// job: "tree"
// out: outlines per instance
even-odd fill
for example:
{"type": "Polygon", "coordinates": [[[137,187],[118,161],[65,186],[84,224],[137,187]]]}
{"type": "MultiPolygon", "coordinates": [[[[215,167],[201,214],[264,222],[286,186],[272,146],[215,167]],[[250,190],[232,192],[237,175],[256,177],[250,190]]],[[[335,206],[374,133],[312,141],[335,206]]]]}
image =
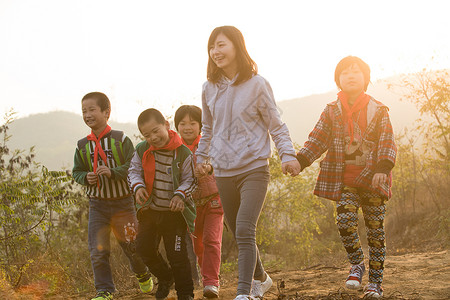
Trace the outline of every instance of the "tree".
{"type": "Polygon", "coordinates": [[[259,220],[257,238],[258,246],[261,252],[277,254],[277,259],[284,260],[284,262],[296,263],[300,265],[306,264],[309,260],[312,253],[312,244],[316,234],[321,232],[319,222],[325,217],[323,213],[324,206],[321,200],[313,195],[313,190],[315,181],[314,168],[305,169],[299,176],[292,178],[281,173],[281,162],[276,152],[269,161],[271,178],[266,198],[266,202],[261,216],[259,220]]]}
{"type": "Polygon", "coordinates": [[[410,75],[405,75],[401,80],[400,86],[404,89],[405,93],[403,99],[415,104],[421,115],[427,119],[419,119],[417,129],[424,135],[426,142],[427,150],[432,150],[442,159],[449,162],[450,144],[450,89],[449,74],[447,70],[435,71],[428,71],[425,69],[420,72],[410,75]]]}
{"type": "MultiPolygon", "coordinates": [[[[447,207],[450,202],[450,189],[449,185],[450,179],[450,77],[447,70],[431,71],[425,69],[420,72],[410,75],[403,76],[400,82],[400,86],[404,91],[403,99],[416,105],[422,117],[417,120],[417,125],[416,129],[418,133],[424,140],[423,153],[414,161],[418,164],[415,173],[420,179],[423,186],[427,189],[429,197],[435,205],[439,213],[443,207],[447,207]]],[[[412,144],[411,139],[407,139],[407,143],[412,144]]]]}
{"type": "Polygon", "coordinates": [[[402,99],[413,103],[418,109],[421,116],[416,122],[416,127],[412,130],[406,130],[397,136],[398,154],[396,166],[393,170],[393,199],[389,204],[398,214],[392,223],[399,225],[392,228],[415,227],[416,231],[423,229],[428,238],[433,238],[430,234],[430,228],[441,227],[440,232],[448,241],[448,228],[450,212],[448,208],[450,204],[450,91],[449,73],[445,70],[431,71],[425,69],[415,74],[404,75],[395,87],[401,87],[403,94],[402,99]],[[420,219],[427,219],[426,225],[421,223],[420,219]]]}
{"type": "Polygon", "coordinates": [[[0,128],[0,132],[2,136],[0,150],[0,264],[6,275],[8,281],[14,286],[18,286],[26,270],[33,261],[33,254],[38,253],[42,250],[43,243],[45,248],[45,239],[49,223],[49,215],[53,212],[63,212],[63,204],[73,200],[67,187],[71,179],[64,171],[50,171],[34,162],[34,149],[32,148],[27,152],[20,150],[9,151],[7,143],[10,138],[8,134],[9,125],[13,122],[15,113],[11,111],[5,115],[5,122],[0,128]]]}

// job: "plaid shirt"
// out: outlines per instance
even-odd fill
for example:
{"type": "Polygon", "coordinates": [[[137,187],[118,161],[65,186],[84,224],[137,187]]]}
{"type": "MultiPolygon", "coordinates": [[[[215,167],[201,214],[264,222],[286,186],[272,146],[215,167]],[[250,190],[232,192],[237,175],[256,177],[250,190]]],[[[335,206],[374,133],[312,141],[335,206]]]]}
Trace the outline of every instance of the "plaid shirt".
{"type": "MultiPolygon", "coordinates": [[[[325,158],[320,163],[320,170],[314,192],[315,195],[333,200],[340,200],[343,184],[343,178],[345,166],[345,133],[341,110],[341,103],[337,100],[327,105],[315,127],[309,136],[308,140],[300,150],[297,155],[299,161],[301,165],[302,169],[310,165],[324,153],[327,151],[325,158]]],[[[365,167],[355,181],[358,186],[377,193],[387,198],[391,198],[391,188],[392,176],[390,169],[394,166],[395,162],[397,149],[395,144],[393,131],[386,106],[372,98],[371,98],[368,105],[367,114],[367,127],[363,135],[363,140],[372,146],[368,156],[365,167]],[[371,186],[372,179],[375,173],[379,172],[381,166],[388,167],[389,173],[387,182],[374,189],[371,186]]]]}

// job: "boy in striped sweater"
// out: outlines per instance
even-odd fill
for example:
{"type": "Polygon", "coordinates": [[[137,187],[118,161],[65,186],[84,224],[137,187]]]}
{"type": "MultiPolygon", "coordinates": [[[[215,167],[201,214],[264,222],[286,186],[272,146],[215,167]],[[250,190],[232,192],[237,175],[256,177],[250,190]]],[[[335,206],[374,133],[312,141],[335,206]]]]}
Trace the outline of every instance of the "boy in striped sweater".
{"type": "Polygon", "coordinates": [[[123,132],[114,130],[107,124],[111,109],[110,101],[105,94],[98,92],[86,94],[82,99],[82,106],[83,120],[92,130],[91,134],[79,141],[75,152],[73,172],[73,178],[80,184],[86,187],[86,192],[89,199],[89,209],[88,242],[97,295],[92,300],[112,299],[115,288],[109,261],[110,253],[110,235],[111,229],[130,262],[131,269],[136,274],[142,292],[147,293],[151,291],[153,287],[151,275],[140,257],[133,251],[137,228],[137,221],[134,200],[127,183],[128,168],[134,151],[132,142],[123,132]]]}
{"type": "Polygon", "coordinates": [[[137,145],[135,153],[131,161],[128,178],[136,199],[136,204],[138,211],[139,229],[137,237],[137,251],[149,269],[158,279],[158,288],[155,295],[157,299],[165,299],[168,295],[174,281],[178,299],[183,300],[193,299],[193,283],[186,245],[186,230],[194,232],[195,208],[191,196],[196,187],[196,181],[194,175],[193,156],[189,148],[184,145],[176,132],[170,130],[169,124],[157,109],[147,109],[141,113],[138,119],[138,127],[145,140],[137,145]],[[165,249],[170,266],[164,260],[158,250],[161,237],[163,238],[165,249]]]}

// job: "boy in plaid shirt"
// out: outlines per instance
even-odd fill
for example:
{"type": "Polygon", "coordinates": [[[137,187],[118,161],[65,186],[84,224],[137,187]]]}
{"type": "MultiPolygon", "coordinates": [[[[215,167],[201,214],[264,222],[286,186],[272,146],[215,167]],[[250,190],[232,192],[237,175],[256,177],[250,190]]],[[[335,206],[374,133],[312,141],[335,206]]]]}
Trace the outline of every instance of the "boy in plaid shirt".
{"type": "Polygon", "coordinates": [[[385,242],[384,221],[386,209],[386,202],[391,196],[391,171],[395,164],[396,150],[393,131],[386,106],[365,93],[370,80],[370,67],[358,57],[348,56],[339,62],[335,71],[335,82],[340,90],[337,100],[328,104],[304,146],[298,153],[297,157],[302,169],[309,166],[324,153],[328,152],[320,164],[320,171],[314,191],[315,195],[335,201],[337,210],[337,225],[342,242],[347,252],[351,264],[350,273],[346,281],[346,288],[359,289],[365,269],[364,258],[358,235],[358,209],[362,207],[366,228],[369,247],[369,282],[365,289],[365,296],[377,298],[382,297],[383,291],[381,287],[386,253],[385,242]]]}

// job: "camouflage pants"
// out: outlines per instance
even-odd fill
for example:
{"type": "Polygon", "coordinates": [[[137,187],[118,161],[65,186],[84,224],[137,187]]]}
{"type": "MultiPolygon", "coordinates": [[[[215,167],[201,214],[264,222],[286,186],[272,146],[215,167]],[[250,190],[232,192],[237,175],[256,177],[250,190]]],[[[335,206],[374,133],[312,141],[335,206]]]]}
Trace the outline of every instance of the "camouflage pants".
{"type": "Polygon", "coordinates": [[[385,240],[384,221],[386,209],[385,200],[375,193],[361,189],[346,187],[343,190],[340,200],[336,202],[336,208],[337,212],[336,217],[337,225],[340,235],[341,240],[347,252],[348,258],[351,264],[358,264],[364,261],[364,256],[358,233],[358,211],[361,206],[363,214],[367,235],[369,251],[369,282],[382,284],[384,264],[386,253],[385,240]]]}

